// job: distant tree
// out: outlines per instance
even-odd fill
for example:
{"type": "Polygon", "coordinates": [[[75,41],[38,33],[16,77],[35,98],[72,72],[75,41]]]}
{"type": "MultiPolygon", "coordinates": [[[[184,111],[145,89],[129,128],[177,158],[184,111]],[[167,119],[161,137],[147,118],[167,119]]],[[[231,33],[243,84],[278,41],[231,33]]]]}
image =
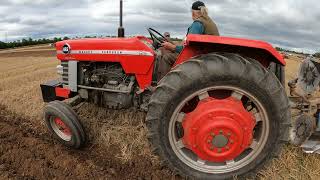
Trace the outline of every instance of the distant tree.
{"type": "Polygon", "coordinates": [[[62,39],[65,40],[69,40],[70,38],[66,36],[62,39]]]}
{"type": "Polygon", "coordinates": [[[28,45],[34,45],[34,42],[32,38],[28,38],[27,42],[28,40],[28,45]]]}
{"type": "Polygon", "coordinates": [[[284,49],[279,47],[274,48],[278,51],[284,51],[284,49]]]}
{"type": "Polygon", "coordinates": [[[44,43],[48,43],[48,40],[44,38],[42,40],[41,38],[41,43],[46,44],[44,43]]]}
{"type": "Polygon", "coordinates": [[[318,52],[314,54],[315,57],[320,58],[320,52],[318,52]]]}
{"type": "Polygon", "coordinates": [[[25,46],[29,45],[28,42],[28,40],[24,38],[23,37],[21,44],[23,45],[21,46],[25,46]]]}
{"type": "Polygon", "coordinates": [[[54,37],[53,42],[63,41],[62,40],[62,38],[56,37],[54,37]]]}
{"type": "Polygon", "coordinates": [[[0,42],[0,49],[4,49],[7,48],[7,43],[5,43],[1,41],[0,42]]]}
{"type": "Polygon", "coordinates": [[[44,43],[43,39],[39,39],[35,42],[37,42],[37,44],[44,44],[44,43]]]}

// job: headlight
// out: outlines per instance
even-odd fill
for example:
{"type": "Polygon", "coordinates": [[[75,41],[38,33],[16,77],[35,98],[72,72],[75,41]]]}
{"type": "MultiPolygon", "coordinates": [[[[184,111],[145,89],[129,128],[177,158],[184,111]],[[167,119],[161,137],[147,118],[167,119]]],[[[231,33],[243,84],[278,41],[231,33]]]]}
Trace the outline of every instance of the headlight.
{"type": "Polygon", "coordinates": [[[59,75],[63,75],[63,66],[61,65],[59,65],[55,68],[57,68],[57,72],[59,75]]]}

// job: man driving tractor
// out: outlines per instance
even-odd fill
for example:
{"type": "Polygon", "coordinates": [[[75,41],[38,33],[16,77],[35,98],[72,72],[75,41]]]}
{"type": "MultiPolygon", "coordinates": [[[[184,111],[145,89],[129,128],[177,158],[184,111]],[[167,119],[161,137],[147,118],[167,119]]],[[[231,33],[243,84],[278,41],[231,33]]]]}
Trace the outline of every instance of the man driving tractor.
{"type": "MultiPolygon", "coordinates": [[[[193,3],[192,8],[192,18],[194,22],[192,24],[188,29],[187,34],[201,34],[219,36],[219,32],[217,27],[215,23],[213,21],[208,15],[208,10],[204,3],[200,1],[197,1],[193,3]]],[[[172,43],[167,41],[167,42],[162,43],[162,49],[164,49],[167,51],[162,51],[162,55],[160,58],[158,73],[158,80],[165,76],[170,70],[176,59],[183,49],[183,45],[176,45],[172,43]]]]}

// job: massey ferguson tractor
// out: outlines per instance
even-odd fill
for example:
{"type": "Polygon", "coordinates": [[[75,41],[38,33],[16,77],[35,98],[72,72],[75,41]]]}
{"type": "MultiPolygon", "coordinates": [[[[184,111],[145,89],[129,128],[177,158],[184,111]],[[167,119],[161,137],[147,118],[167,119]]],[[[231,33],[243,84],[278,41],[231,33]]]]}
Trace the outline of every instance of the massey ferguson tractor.
{"type": "MultiPolygon", "coordinates": [[[[158,65],[161,55],[159,48],[166,38],[154,29],[148,28],[152,40],[142,36],[127,38],[122,37],[116,38],[68,40],[56,43],[57,58],[62,62],[57,68],[62,79],[48,82],[41,85],[44,102],[48,102],[44,110],[45,121],[49,129],[60,142],[71,148],[81,148],[86,142],[86,135],[79,118],[72,108],[83,102],[92,103],[103,107],[117,110],[135,107],[147,113],[146,120],[148,131],[148,136],[153,152],[158,155],[164,164],[184,177],[199,179],[222,179],[231,178],[235,176],[248,177],[252,176],[274,157],[278,155],[283,144],[288,142],[290,125],[290,106],[284,87],[284,67],[286,63],[281,55],[268,43],[252,40],[204,35],[188,35],[184,42],[184,48],[169,73],[161,79],[157,78],[158,65]]],[[[124,34],[121,27],[119,35],[124,34]]]]}

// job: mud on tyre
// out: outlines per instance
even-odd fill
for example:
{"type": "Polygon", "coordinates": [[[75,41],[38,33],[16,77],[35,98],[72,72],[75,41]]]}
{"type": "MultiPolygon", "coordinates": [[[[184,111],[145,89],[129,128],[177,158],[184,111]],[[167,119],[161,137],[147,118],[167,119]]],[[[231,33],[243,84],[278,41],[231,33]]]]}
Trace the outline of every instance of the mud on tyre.
{"type": "Polygon", "coordinates": [[[282,145],[288,141],[290,121],[290,114],[287,96],[280,82],[273,72],[269,71],[257,62],[251,59],[246,59],[236,54],[218,54],[212,53],[194,58],[176,67],[160,81],[151,99],[147,116],[148,138],[155,153],[160,156],[163,163],[181,175],[187,177],[199,179],[224,179],[239,175],[244,176],[251,176],[273,157],[277,156],[282,145]]]}

